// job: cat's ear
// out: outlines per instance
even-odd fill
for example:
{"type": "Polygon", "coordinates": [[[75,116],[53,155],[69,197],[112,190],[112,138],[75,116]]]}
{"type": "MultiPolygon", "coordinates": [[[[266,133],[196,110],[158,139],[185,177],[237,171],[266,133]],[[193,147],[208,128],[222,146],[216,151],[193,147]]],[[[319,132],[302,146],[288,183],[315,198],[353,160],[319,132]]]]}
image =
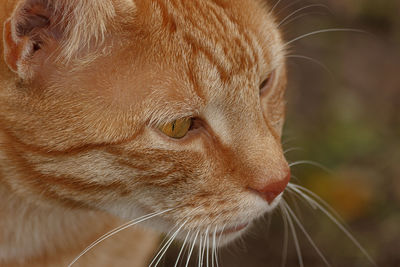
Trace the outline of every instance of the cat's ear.
{"type": "Polygon", "coordinates": [[[5,60],[10,69],[18,73],[23,77],[27,76],[29,61],[33,58],[34,54],[44,46],[51,36],[56,36],[54,29],[51,29],[51,20],[53,19],[47,8],[41,3],[36,4],[34,1],[26,1],[18,6],[10,18],[7,19],[4,26],[3,38],[4,42],[4,52],[5,60]]]}
{"type": "Polygon", "coordinates": [[[5,22],[3,35],[5,60],[10,69],[17,73],[22,78],[32,78],[42,65],[47,63],[51,58],[59,60],[61,56],[70,59],[78,54],[83,55],[89,46],[93,47],[95,42],[99,41],[104,35],[108,23],[115,14],[114,7],[111,0],[97,1],[99,0],[21,0],[13,13],[5,22]]]}

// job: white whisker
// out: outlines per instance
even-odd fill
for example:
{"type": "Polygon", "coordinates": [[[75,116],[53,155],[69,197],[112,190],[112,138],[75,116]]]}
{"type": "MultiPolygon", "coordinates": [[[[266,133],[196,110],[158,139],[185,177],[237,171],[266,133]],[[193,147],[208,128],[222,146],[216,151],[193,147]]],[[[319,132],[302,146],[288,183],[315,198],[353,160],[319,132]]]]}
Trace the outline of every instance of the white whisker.
{"type": "Polygon", "coordinates": [[[209,227],[211,226],[208,226],[206,232],[205,236],[207,243],[206,242],[207,247],[206,252],[206,266],[209,267],[209,235],[208,231],[209,233],[209,227]]]}
{"type": "MultiPolygon", "coordinates": [[[[296,201],[297,199],[296,200],[297,195],[295,194],[286,194],[285,197],[290,198],[291,202],[294,207],[293,206],[292,209],[294,208],[296,211],[299,217],[301,216],[301,209],[300,209],[298,201],[296,201]]],[[[290,188],[286,188],[286,190],[290,191],[290,188]]],[[[288,202],[288,199],[285,199],[286,203],[288,202]]]]}
{"type": "Polygon", "coordinates": [[[282,142],[282,146],[287,145],[289,143],[294,141],[298,139],[299,138],[292,137],[290,138],[286,138],[286,140],[282,142]]]}
{"type": "Polygon", "coordinates": [[[167,250],[174,239],[176,235],[175,234],[179,229],[173,234],[173,235],[169,237],[169,239],[165,242],[157,253],[155,257],[153,257],[153,259],[149,265],[149,267],[151,267],[153,263],[157,260],[157,261],[154,265],[154,267],[156,267],[164,255],[164,254],[167,250]]]}
{"type": "Polygon", "coordinates": [[[213,232],[213,236],[212,249],[212,267],[216,266],[214,265],[214,261],[217,261],[216,246],[216,236],[217,226],[215,226],[215,228],[213,232]]]}
{"type": "MultiPolygon", "coordinates": [[[[153,256],[152,263],[164,247],[166,243],[167,243],[174,231],[175,231],[176,227],[178,227],[178,224],[177,224],[169,230],[168,233],[165,234],[163,239],[160,243],[158,248],[157,249],[157,253],[154,257],[153,256]]],[[[151,262],[150,264],[152,264],[151,262]]]]}
{"type": "Polygon", "coordinates": [[[179,260],[181,256],[187,241],[191,231],[189,230],[185,238],[181,248],[177,257],[177,259],[175,263],[174,267],[177,267],[178,265],[179,260]]]}
{"type": "Polygon", "coordinates": [[[278,0],[275,4],[270,10],[269,13],[272,14],[275,9],[279,4],[282,0],[278,0]]]}
{"type": "Polygon", "coordinates": [[[282,20],[281,21],[278,25],[277,27],[279,28],[282,24],[294,15],[295,15],[303,10],[313,7],[322,7],[327,9],[328,11],[329,9],[326,5],[320,4],[310,4],[312,5],[308,5],[304,7],[298,9],[294,11],[287,16],[282,20]]]}
{"type": "Polygon", "coordinates": [[[279,11],[275,12],[275,16],[278,17],[280,13],[281,14],[284,11],[297,4],[303,0],[297,0],[295,1],[294,1],[289,4],[288,4],[280,9],[279,11]]]}
{"type": "Polygon", "coordinates": [[[349,32],[364,33],[368,33],[366,32],[358,29],[344,28],[334,28],[330,29],[324,29],[315,31],[305,34],[304,34],[289,41],[284,44],[284,47],[286,47],[295,42],[302,39],[307,38],[305,37],[316,35],[321,33],[334,32],[349,32]]]}
{"type": "Polygon", "coordinates": [[[286,206],[286,209],[292,217],[296,223],[308,240],[317,253],[321,258],[327,266],[331,266],[330,264],[322,253],[318,248],[305,229],[301,223],[298,219],[294,212],[293,212],[285,201],[283,201],[283,205],[286,206]]]}
{"type": "Polygon", "coordinates": [[[189,219],[189,218],[186,220],[181,225],[174,233],[164,245],[159,251],[153,259],[151,263],[150,262],[149,267],[153,264],[156,259],[158,258],[157,262],[155,263],[154,267],[156,267],[160,261],[163,257],[166,252],[173,241],[179,233],[179,232],[189,219]]]}
{"type": "MultiPolygon", "coordinates": [[[[216,253],[218,256],[220,241],[221,241],[221,237],[226,226],[226,223],[225,223],[222,228],[219,235],[217,243],[217,249],[216,253]]],[[[219,262],[217,261],[216,263],[217,267],[219,267],[219,262]]]]}
{"type": "Polygon", "coordinates": [[[302,161],[297,161],[289,164],[289,167],[293,167],[293,166],[305,164],[306,165],[310,165],[320,168],[325,171],[329,173],[332,173],[332,171],[321,164],[318,163],[313,161],[305,160],[300,160],[302,161]]]}
{"type": "MultiPolygon", "coordinates": [[[[226,227],[227,223],[225,223],[222,227],[222,229],[220,230],[217,242],[217,249],[216,253],[218,256],[220,243],[221,242],[221,238],[223,234],[224,230],[226,227]]],[[[217,260],[216,265],[218,267],[219,267],[219,263],[217,260]]]]}
{"type": "Polygon", "coordinates": [[[200,230],[197,230],[196,234],[194,238],[193,243],[190,249],[186,263],[185,267],[189,267],[188,266],[190,259],[192,253],[195,245],[195,243],[197,239],[198,233],[199,235],[200,230]]]}
{"type": "Polygon", "coordinates": [[[286,214],[283,210],[281,203],[280,205],[279,205],[282,217],[284,224],[284,236],[282,254],[282,260],[281,267],[284,267],[286,264],[287,257],[288,243],[288,224],[286,216],[286,214]]]}
{"type": "Polygon", "coordinates": [[[301,191],[295,187],[291,187],[292,190],[296,192],[305,199],[319,209],[347,236],[353,243],[364,255],[372,265],[377,266],[376,264],[371,257],[367,252],[355,238],[344,225],[339,222],[329,211],[320,204],[310,197],[304,194],[301,194],[301,191]]]}
{"type": "Polygon", "coordinates": [[[90,250],[101,242],[110,237],[118,233],[119,232],[124,230],[134,225],[152,218],[173,210],[173,208],[172,208],[159,212],[155,212],[142,216],[124,224],[108,232],[96,240],[82,251],[67,267],[71,267],[76,261],[90,250]]]}
{"type": "Polygon", "coordinates": [[[198,260],[198,265],[199,267],[202,266],[202,255],[201,257],[202,253],[202,244],[203,246],[202,241],[202,235],[200,235],[199,244],[198,260]]]}
{"type": "Polygon", "coordinates": [[[227,224],[226,222],[223,226],[221,231],[220,232],[218,239],[218,246],[219,246],[221,239],[222,236],[225,228],[227,224]]]}
{"type": "Polygon", "coordinates": [[[301,250],[296,232],[295,227],[293,223],[292,219],[286,208],[283,204],[283,201],[281,204],[282,209],[285,213],[291,230],[294,241],[297,254],[298,258],[299,265],[300,267],[304,267],[304,265],[302,257],[301,250]]]}
{"type": "Polygon", "coordinates": [[[328,209],[330,213],[331,213],[343,224],[345,223],[341,216],[325,201],[316,194],[310,190],[297,184],[289,183],[288,186],[289,191],[296,191],[293,193],[296,193],[300,198],[301,199],[305,200],[312,208],[317,209],[319,208],[313,203],[308,200],[312,197],[314,201],[316,200],[320,202],[324,207],[328,209]],[[307,195],[308,193],[310,197],[307,195]],[[293,189],[298,189],[296,190],[293,189]]]}
{"type": "Polygon", "coordinates": [[[291,58],[304,59],[308,60],[313,63],[316,64],[321,67],[333,78],[334,76],[333,72],[324,64],[319,61],[314,59],[310,57],[299,55],[287,55],[286,58],[291,58]]]}
{"type": "Polygon", "coordinates": [[[293,148],[289,148],[283,151],[283,154],[285,154],[292,151],[300,151],[305,150],[299,147],[291,147],[293,148]]]}
{"type": "Polygon", "coordinates": [[[203,266],[204,262],[205,251],[206,247],[206,236],[204,236],[204,238],[202,246],[201,262],[201,266],[203,266]]]}
{"type": "Polygon", "coordinates": [[[286,21],[286,22],[281,24],[280,27],[281,28],[282,28],[287,25],[301,18],[312,15],[326,15],[326,13],[320,12],[309,12],[301,14],[300,14],[286,21]]]}

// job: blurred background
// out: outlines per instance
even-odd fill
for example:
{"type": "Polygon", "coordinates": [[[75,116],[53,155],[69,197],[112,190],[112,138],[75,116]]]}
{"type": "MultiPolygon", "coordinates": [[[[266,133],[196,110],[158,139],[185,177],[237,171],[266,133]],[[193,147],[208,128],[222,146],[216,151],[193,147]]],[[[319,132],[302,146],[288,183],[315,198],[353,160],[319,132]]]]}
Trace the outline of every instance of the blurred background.
{"type": "MultiPolygon", "coordinates": [[[[368,33],[346,32],[330,32],[313,35],[292,43],[287,61],[289,69],[289,84],[287,92],[288,111],[283,140],[288,160],[293,163],[292,173],[295,177],[292,181],[309,189],[316,193],[337,211],[352,234],[362,245],[379,266],[400,266],[400,0],[321,0],[317,1],[295,0],[283,0],[275,7],[275,12],[282,23],[285,39],[289,41],[304,34],[322,29],[343,28],[359,29],[368,33]],[[304,159],[315,163],[301,163],[304,159]],[[315,166],[320,164],[325,168],[315,166]]],[[[241,242],[221,251],[220,267],[246,266],[250,267],[267,266],[282,266],[285,230],[281,212],[277,211],[264,220],[259,222],[241,242]]],[[[372,266],[356,245],[320,210],[311,208],[306,202],[286,194],[285,198],[312,239],[332,266],[372,266]]],[[[297,235],[305,266],[325,266],[323,261],[297,225],[297,235]]],[[[287,254],[285,266],[299,266],[294,239],[289,229],[287,254]]],[[[180,245],[171,248],[164,262],[164,266],[173,266],[180,245]]],[[[269,0],[272,6],[278,0],[269,0]]]]}

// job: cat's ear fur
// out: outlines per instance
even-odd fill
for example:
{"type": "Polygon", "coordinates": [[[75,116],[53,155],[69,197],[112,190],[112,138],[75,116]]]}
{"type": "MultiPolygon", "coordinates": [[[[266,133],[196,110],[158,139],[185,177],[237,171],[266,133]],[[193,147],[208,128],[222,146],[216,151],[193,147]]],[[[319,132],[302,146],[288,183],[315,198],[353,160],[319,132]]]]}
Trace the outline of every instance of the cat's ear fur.
{"type": "Polygon", "coordinates": [[[50,57],[59,59],[69,60],[77,56],[85,53],[90,47],[94,47],[97,43],[101,42],[105,35],[109,23],[115,15],[115,11],[113,1],[109,0],[97,1],[99,0],[21,0],[10,17],[5,22],[3,35],[5,60],[10,69],[17,73],[22,78],[32,78],[39,69],[41,64],[45,64],[50,57]]]}

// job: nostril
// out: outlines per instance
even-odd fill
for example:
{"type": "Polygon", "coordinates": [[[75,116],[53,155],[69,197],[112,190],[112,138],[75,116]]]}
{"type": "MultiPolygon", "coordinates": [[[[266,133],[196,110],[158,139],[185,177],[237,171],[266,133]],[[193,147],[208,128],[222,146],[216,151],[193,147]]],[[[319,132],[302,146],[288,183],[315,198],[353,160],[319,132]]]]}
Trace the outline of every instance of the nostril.
{"type": "Polygon", "coordinates": [[[270,204],[271,204],[274,199],[285,190],[286,187],[289,182],[291,176],[289,171],[287,175],[282,179],[277,181],[270,182],[264,186],[265,187],[254,189],[256,188],[249,188],[253,191],[256,191],[260,196],[270,204]]]}

